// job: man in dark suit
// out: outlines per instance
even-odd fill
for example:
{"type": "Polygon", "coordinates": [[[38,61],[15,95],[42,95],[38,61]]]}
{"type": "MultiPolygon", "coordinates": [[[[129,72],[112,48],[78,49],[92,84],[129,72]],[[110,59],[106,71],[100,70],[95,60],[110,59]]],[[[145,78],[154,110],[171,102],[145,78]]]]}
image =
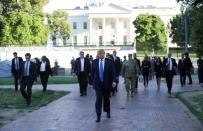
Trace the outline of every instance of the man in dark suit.
{"type": "MultiPolygon", "coordinates": [[[[192,83],[191,70],[193,67],[191,60],[189,57],[189,54],[187,53],[185,53],[185,57],[186,71],[186,75],[188,76],[189,82],[188,84],[191,85],[192,83]]],[[[185,76],[185,80],[186,82],[186,78],[185,76]]]]}
{"type": "Polygon", "coordinates": [[[26,61],[25,61],[21,64],[20,71],[20,89],[22,96],[26,99],[26,103],[28,107],[29,106],[31,102],[32,86],[36,76],[36,68],[35,63],[34,63],[30,61],[31,55],[30,53],[26,53],[25,56],[26,61]],[[27,91],[25,90],[27,87],[27,91]]]}
{"type": "Polygon", "coordinates": [[[120,59],[117,55],[117,52],[115,51],[113,51],[113,53],[111,57],[112,61],[113,60],[115,68],[116,82],[117,83],[115,88],[112,88],[112,93],[113,97],[116,91],[117,92],[118,91],[117,86],[119,82],[119,77],[121,70],[121,63],[120,59]]]}
{"type": "Polygon", "coordinates": [[[89,59],[85,58],[84,57],[84,53],[82,50],[80,53],[80,57],[76,59],[75,66],[75,73],[77,76],[79,83],[80,90],[80,94],[81,96],[85,95],[86,97],[87,93],[88,78],[90,71],[90,63],[89,59]]]}
{"type": "Polygon", "coordinates": [[[92,63],[92,78],[93,88],[95,89],[96,93],[96,101],[95,105],[96,109],[97,118],[96,122],[100,122],[101,121],[102,103],[102,99],[103,101],[103,108],[104,112],[107,112],[107,117],[109,118],[111,117],[110,112],[110,96],[112,87],[114,88],[116,85],[116,77],[112,60],[105,58],[105,52],[103,49],[99,49],[97,53],[98,59],[95,59],[92,63]]]}
{"type": "Polygon", "coordinates": [[[12,60],[11,71],[11,72],[14,78],[15,82],[15,91],[18,91],[18,82],[20,74],[20,67],[23,61],[22,57],[18,57],[16,52],[13,53],[14,57],[12,60]]]}
{"type": "Polygon", "coordinates": [[[43,92],[46,92],[47,86],[49,75],[53,76],[50,64],[47,60],[46,56],[42,56],[41,61],[39,65],[38,71],[40,76],[42,87],[43,85],[43,92]]]}
{"type": "Polygon", "coordinates": [[[171,93],[173,81],[173,76],[177,74],[176,73],[177,64],[175,60],[176,59],[171,58],[171,53],[169,53],[168,56],[168,58],[164,60],[165,71],[166,75],[166,81],[168,89],[168,93],[171,97],[171,93]]]}
{"type": "Polygon", "coordinates": [[[139,68],[137,69],[139,69],[138,72],[138,76],[136,77],[135,88],[136,93],[138,89],[138,80],[139,76],[141,73],[140,74],[141,70],[141,66],[140,61],[137,57],[136,53],[132,54],[134,55],[134,61],[135,59],[137,63],[139,68]]]}
{"type": "Polygon", "coordinates": [[[180,79],[181,87],[185,86],[186,72],[186,65],[184,57],[184,54],[182,54],[182,56],[178,63],[178,70],[180,75],[180,79]]]}

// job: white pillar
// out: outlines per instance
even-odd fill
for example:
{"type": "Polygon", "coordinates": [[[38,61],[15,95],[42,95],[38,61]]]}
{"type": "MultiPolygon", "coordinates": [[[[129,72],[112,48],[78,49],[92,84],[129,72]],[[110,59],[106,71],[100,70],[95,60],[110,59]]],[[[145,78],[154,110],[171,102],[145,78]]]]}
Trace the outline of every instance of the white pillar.
{"type": "Polygon", "coordinates": [[[121,44],[119,42],[119,35],[118,37],[119,33],[119,18],[116,18],[116,38],[115,42],[116,46],[117,44],[121,44]]]}
{"type": "Polygon", "coordinates": [[[93,45],[93,34],[92,36],[93,32],[93,19],[91,17],[89,20],[89,44],[92,45],[93,45]]]}
{"type": "Polygon", "coordinates": [[[132,44],[133,41],[134,43],[134,36],[135,36],[133,24],[133,19],[131,18],[129,18],[129,40],[128,41],[132,44]]]}
{"type": "Polygon", "coordinates": [[[106,45],[106,19],[104,17],[102,20],[102,33],[103,45],[106,45]]]}

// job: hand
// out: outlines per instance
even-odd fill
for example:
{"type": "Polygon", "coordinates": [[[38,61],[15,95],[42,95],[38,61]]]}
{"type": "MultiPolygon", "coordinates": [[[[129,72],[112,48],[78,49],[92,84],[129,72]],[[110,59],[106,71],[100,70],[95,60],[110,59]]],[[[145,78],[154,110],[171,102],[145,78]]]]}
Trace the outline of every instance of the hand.
{"type": "Polygon", "coordinates": [[[22,83],[20,82],[22,81],[18,80],[18,84],[22,83]]]}
{"type": "Polygon", "coordinates": [[[115,88],[117,84],[114,82],[112,84],[113,89],[114,88],[115,88]]]}

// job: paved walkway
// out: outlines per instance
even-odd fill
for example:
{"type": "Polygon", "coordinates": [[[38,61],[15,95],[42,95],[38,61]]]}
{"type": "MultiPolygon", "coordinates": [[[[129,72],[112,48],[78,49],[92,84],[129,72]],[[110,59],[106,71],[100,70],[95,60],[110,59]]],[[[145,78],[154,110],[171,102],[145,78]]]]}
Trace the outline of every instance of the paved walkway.
{"type": "MultiPolygon", "coordinates": [[[[78,90],[78,85],[49,85],[47,88],[57,90],[68,90],[72,92],[70,94],[52,103],[47,106],[40,109],[20,118],[5,126],[0,129],[2,131],[203,131],[203,127],[200,123],[188,110],[180,101],[174,98],[168,98],[167,95],[166,85],[162,84],[161,92],[157,92],[155,83],[151,81],[148,88],[144,89],[143,85],[139,82],[139,91],[137,95],[132,98],[126,96],[126,92],[123,86],[122,81],[119,87],[119,91],[117,95],[111,98],[111,105],[112,119],[106,119],[106,114],[102,113],[102,119],[101,123],[95,123],[95,119],[96,117],[94,108],[95,96],[94,92],[90,87],[88,90],[88,97],[80,97],[78,90]]],[[[197,84],[195,85],[182,88],[178,85],[174,85],[173,91],[200,90],[202,90],[197,84]]],[[[39,86],[35,86],[32,88],[39,88],[39,86]]]]}

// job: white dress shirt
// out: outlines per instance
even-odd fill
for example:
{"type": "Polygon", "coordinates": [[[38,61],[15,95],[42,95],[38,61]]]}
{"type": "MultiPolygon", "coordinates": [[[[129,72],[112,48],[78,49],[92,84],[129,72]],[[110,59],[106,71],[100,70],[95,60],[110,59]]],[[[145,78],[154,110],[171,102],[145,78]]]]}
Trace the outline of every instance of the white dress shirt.
{"type": "Polygon", "coordinates": [[[84,70],[84,58],[80,58],[81,68],[81,70],[79,71],[83,72],[84,70]]]}
{"type": "Polygon", "coordinates": [[[168,58],[168,64],[170,64],[169,67],[170,72],[172,69],[172,65],[173,67],[172,63],[172,59],[170,58],[168,58]]]}
{"type": "Polygon", "coordinates": [[[40,66],[40,70],[41,72],[45,72],[46,70],[46,62],[42,62],[40,66]]]}
{"type": "Polygon", "coordinates": [[[25,76],[29,76],[29,71],[30,65],[30,61],[26,61],[24,67],[24,71],[25,75],[24,73],[25,76]],[[28,66],[26,71],[26,66],[28,62],[28,66]]]}
{"type": "Polygon", "coordinates": [[[19,68],[19,59],[17,58],[15,58],[15,69],[18,70],[19,68]]]}

